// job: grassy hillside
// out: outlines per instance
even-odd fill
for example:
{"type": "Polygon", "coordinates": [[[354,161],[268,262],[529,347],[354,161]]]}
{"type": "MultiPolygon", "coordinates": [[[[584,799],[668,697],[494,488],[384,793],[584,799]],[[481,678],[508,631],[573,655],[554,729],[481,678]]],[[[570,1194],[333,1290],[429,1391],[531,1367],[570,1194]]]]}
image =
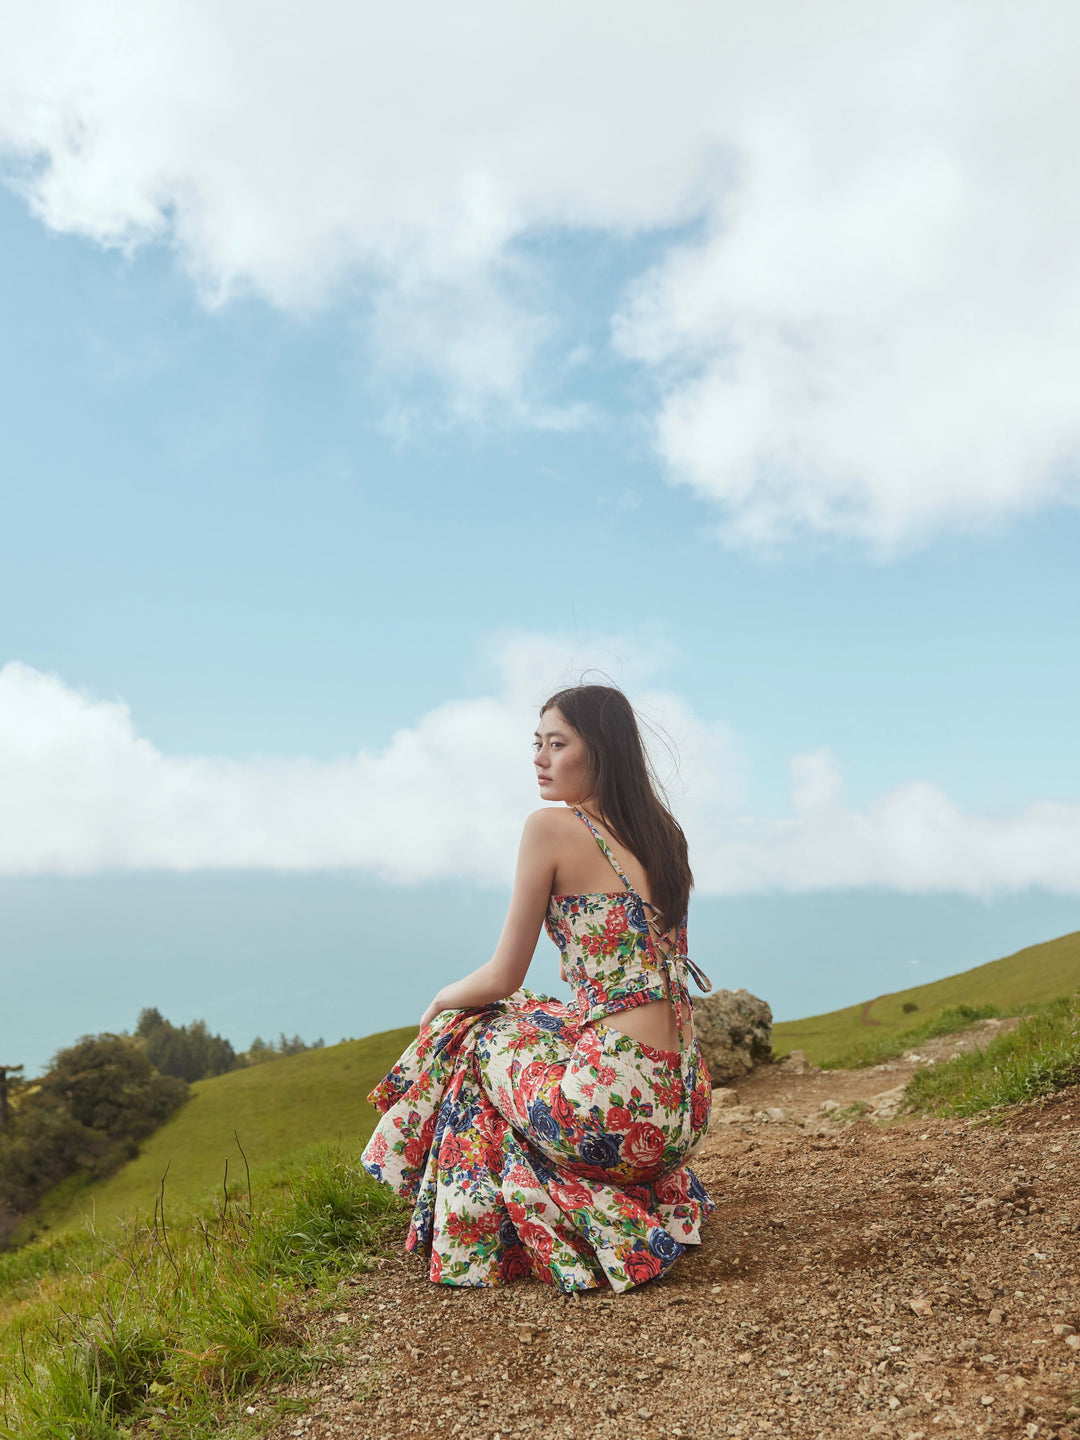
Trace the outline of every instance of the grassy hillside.
{"type": "Polygon", "coordinates": [[[1070,994],[1080,986],[1080,932],[1075,932],[943,979],[818,1016],[775,1024],[773,1028],[773,1046],[775,1055],[801,1048],[814,1063],[827,1063],[855,1049],[872,1036],[905,1030],[951,1006],[966,1005],[977,1007],[995,1005],[1002,1014],[1014,1014],[1025,1007],[1070,994]],[[917,1008],[905,1012],[904,1003],[917,1008]]]}
{"type": "Polygon", "coordinates": [[[197,1203],[210,1192],[220,1193],[227,1159],[231,1192],[240,1190],[245,1174],[233,1131],[238,1134],[254,1173],[265,1170],[317,1143],[334,1142],[347,1151],[358,1147],[370,1134],[376,1115],[364,1099],[415,1035],[415,1029],[404,1028],[267,1062],[193,1084],[191,1100],[142,1145],[140,1154],[110,1178],[73,1193],[64,1185],[42,1206],[38,1216],[54,1233],[80,1226],[91,1212],[99,1225],[106,1225],[122,1214],[150,1212],[167,1166],[166,1199],[171,1208],[197,1203]]]}

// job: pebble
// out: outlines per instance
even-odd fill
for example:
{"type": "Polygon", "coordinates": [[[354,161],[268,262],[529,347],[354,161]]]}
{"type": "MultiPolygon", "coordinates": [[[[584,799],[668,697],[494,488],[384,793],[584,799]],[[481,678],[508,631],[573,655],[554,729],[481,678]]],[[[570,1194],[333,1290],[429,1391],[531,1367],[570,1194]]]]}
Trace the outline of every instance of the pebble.
{"type": "MultiPolygon", "coordinates": [[[[868,1117],[842,1129],[825,1111],[814,1121],[822,1090],[845,1110],[883,1080],[869,1072],[817,1074],[803,1081],[781,1072],[765,1085],[755,1071],[714,1111],[715,1124],[693,1164],[718,1205],[700,1247],[681,1258],[661,1283],[619,1294],[588,1292],[569,1300],[528,1280],[494,1291],[461,1291],[446,1305],[411,1257],[395,1256],[361,1280],[357,1296],[377,1328],[351,1349],[332,1386],[310,1380],[281,1388],[310,1405],[310,1426],[282,1419],[275,1440],[299,1430],[313,1440],[417,1440],[430,1433],[467,1440],[611,1440],[637,1419],[640,1435],[717,1440],[724,1436],[843,1440],[969,1440],[992,1436],[1080,1440],[1064,1417],[1080,1368],[1080,1285],[1073,1241],[1058,1219],[1067,1205],[1074,1224],[1080,1184],[1080,1125],[1032,1132],[1030,1119],[1009,1116],[994,1129],[924,1119],[883,1128],[868,1117]],[[1048,1215],[1015,1216],[1021,1186],[1038,1187],[1048,1215]],[[1063,1145],[1049,1162],[1046,1143],[1027,1145],[1036,1136],[1063,1145]],[[787,1124],[764,1124],[772,1109],[782,1111],[787,1124]]],[[[331,1313],[310,1315],[312,1345],[341,1340],[331,1313]]]]}

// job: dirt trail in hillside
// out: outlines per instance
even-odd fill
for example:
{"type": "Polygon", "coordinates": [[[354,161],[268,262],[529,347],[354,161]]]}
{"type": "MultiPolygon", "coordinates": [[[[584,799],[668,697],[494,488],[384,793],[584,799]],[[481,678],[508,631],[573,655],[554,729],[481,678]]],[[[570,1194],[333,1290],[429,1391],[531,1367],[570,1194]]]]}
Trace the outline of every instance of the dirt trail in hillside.
{"type": "MultiPolygon", "coordinates": [[[[493,1291],[455,1291],[427,1283],[420,1264],[402,1254],[362,1280],[350,1311],[311,1322],[327,1332],[347,1319],[364,1330],[345,1365],[307,1393],[308,1413],[290,1419],[275,1433],[280,1440],[439,1440],[651,1437],[889,1437],[924,1440],[939,1435],[1080,1439],[1080,1087],[1017,1113],[999,1128],[954,1120],[833,1123],[819,1108],[824,1100],[846,1107],[902,1086],[920,1062],[912,1059],[871,1070],[796,1074],[787,1065],[765,1067],[739,1086],[739,1110],[724,1106],[694,1163],[717,1203],[698,1252],[688,1252],[664,1279],[615,1298],[607,1290],[566,1298],[530,1281],[493,1291]]],[[[942,1058],[993,1033],[979,1031],[919,1050],[923,1058],[942,1058]]]]}

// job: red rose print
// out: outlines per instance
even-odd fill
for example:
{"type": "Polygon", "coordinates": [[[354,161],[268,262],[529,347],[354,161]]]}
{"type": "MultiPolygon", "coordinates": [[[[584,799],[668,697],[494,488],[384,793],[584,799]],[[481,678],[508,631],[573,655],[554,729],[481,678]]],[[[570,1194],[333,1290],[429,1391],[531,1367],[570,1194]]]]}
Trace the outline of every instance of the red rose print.
{"type": "Polygon", "coordinates": [[[496,1146],[489,1144],[485,1144],[482,1151],[483,1163],[495,1178],[500,1177],[503,1161],[503,1157],[500,1149],[496,1146]]]}
{"type": "Polygon", "coordinates": [[[589,1064],[595,1065],[599,1059],[600,1051],[600,1045],[599,1038],[592,1029],[586,1029],[582,1034],[578,1048],[580,1053],[589,1064]]]}
{"type": "Polygon", "coordinates": [[[621,1105],[613,1105],[608,1110],[606,1123],[608,1131],[623,1132],[629,1130],[633,1123],[633,1118],[629,1109],[621,1105]]]}
{"type": "Polygon", "coordinates": [[[496,1146],[500,1145],[508,1128],[507,1121],[492,1107],[485,1107],[477,1117],[477,1127],[483,1137],[496,1146]]]}
{"type": "Polygon", "coordinates": [[[506,1178],[509,1184],[519,1187],[532,1187],[535,1183],[535,1177],[531,1171],[521,1164],[515,1164],[509,1171],[506,1178]]]}
{"type": "Polygon", "coordinates": [[[433,1141],[435,1133],[437,1121],[437,1117],[433,1114],[425,1121],[421,1130],[420,1139],[425,1149],[430,1147],[433,1141]]]}
{"type": "Polygon", "coordinates": [[[380,1133],[376,1133],[367,1149],[367,1155],[374,1164],[381,1164],[386,1157],[388,1150],[388,1143],[384,1135],[380,1133]]]}
{"type": "Polygon", "coordinates": [[[452,1133],[444,1137],[439,1153],[439,1164],[441,1168],[447,1169],[461,1163],[463,1158],[463,1150],[459,1138],[452,1133]]]}
{"type": "Polygon", "coordinates": [[[634,1284],[640,1284],[654,1277],[659,1273],[661,1268],[659,1259],[647,1251],[635,1251],[625,1258],[624,1265],[628,1276],[634,1284]]]}
{"type": "Polygon", "coordinates": [[[528,1213],[525,1206],[517,1202],[509,1201],[506,1206],[507,1212],[515,1225],[519,1226],[525,1222],[528,1213]]]}
{"type": "Polygon", "coordinates": [[[519,1080],[519,1090],[524,1097],[527,1103],[531,1103],[538,1093],[548,1068],[543,1061],[534,1060],[523,1068],[519,1080]]]}
{"type": "Polygon", "coordinates": [[[600,1084],[605,1085],[612,1085],[616,1079],[616,1072],[613,1066],[607,1065],[602,1065],[598,1067],[597,1078],[600,1084]]]}
{"type": "Polygon", "coordinates": [[[438,1252],[432,1252],[431,1261],[429,1273],[431,1281],[437,1283],[441,1280],[442,1264],[441,1258],[438,1252]]]}
{"type": "Polygon", "coordinates": [[[646,1168],[656,1164],[661,1160],[665,1147],[664,1136],[659,1127],[648,1122],[640,1121],[632,1125],[626,1134],[621,1147],[622,1155],[629,1159],[638,1167],[646,1168]]]}
{"type": "Polygon", "coordinates": [[[573,1181],[563,1183],[551,1183],[549,1189],[551,1196],[564,1211],[570,1211],[589,1206],[593,1200],[592,1192],[582,1185],[573,1181]]]}
{"type": "Polygon", "coordinates": [[[578,1127],[578,1118],[574,1107],[559,1089],[552,1096],[550,1108],[553,1116],[562,1131],[572,1131],[578,1127]]]}
{"type": "Polygon", "coordinates": [[[531,1266],[526,1252],[519,1246],[512,1246],[506,1253],[500,1265],[500,1278],[505,1282],[528,1277],[531,1273],[531,1266]]]}
{"type": "Polygon", "coordinates": [[[404,1157],[406,1164],[410,1167],[416,1167],[423,1161],[425,1149],[420,1140],[414,1137],[407,1141],[404,1148],[404,1157]]]}
{"type": "Polygon", "coordinates": [[[533,1222],[527,1222],[517,1228],[522,1241],[538,1254],[545,1263],[549,1261],[553,1246],[553,1238],[550,1231],[544,1227],[533,1222]]]}
{"type": "Polygon", "coordinates": [[[691,1126],[696,1130],[703,1127],[708,1117],[710,1106],[710,1097],[700,1089],[696,1089],[691,1095],[691,1126]]]}

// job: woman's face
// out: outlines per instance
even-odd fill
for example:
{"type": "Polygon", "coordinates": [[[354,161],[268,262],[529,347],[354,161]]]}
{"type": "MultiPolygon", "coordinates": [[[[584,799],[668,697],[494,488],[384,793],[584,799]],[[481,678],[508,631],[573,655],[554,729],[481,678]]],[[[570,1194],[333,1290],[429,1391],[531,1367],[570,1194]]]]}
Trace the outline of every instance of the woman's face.
{"type": "Polygon", "coordinates": [[[561,801],[569,805],[579,805],[591,796],[592,780],[586,747],[579,733],[574,730],[555,706],[543,712],[534,740],[534,757],[541,798],[548,801],[561,801]]]}

